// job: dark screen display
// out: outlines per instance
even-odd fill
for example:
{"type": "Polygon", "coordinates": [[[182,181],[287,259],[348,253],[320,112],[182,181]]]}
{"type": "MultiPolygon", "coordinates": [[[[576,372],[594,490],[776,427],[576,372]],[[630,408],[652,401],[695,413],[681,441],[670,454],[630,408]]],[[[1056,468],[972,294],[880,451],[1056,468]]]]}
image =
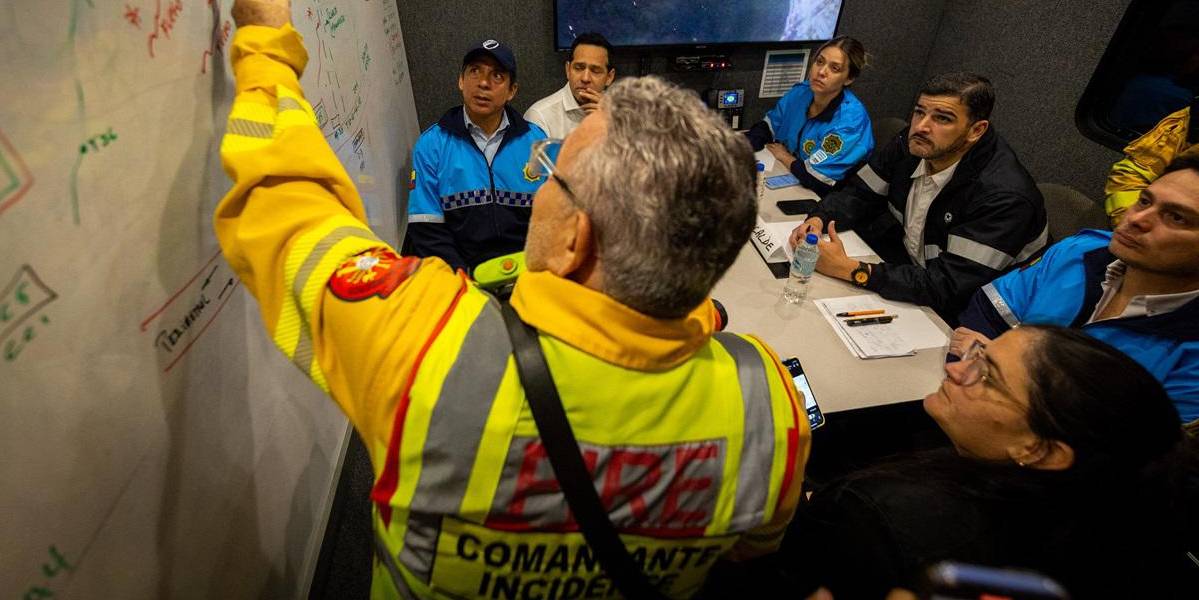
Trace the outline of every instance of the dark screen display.
{"type": "Polygon", "coordinates": [[[574,37],[584,32],[594,31],[602,34],[615,46],[654,46],[786,42],[825,40],[834,36],[843,0],[755,0],[751,2],[715,2],[700,0],[556,0],[556,48],[561,49],[569,48],[574,37]]]}

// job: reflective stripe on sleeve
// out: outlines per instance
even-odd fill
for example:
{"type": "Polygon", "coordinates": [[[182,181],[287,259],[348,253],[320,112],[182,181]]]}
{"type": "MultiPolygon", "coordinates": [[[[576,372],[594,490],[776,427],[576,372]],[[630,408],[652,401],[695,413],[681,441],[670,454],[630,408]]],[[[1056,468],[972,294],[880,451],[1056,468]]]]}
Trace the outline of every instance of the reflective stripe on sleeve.
{"type": "Polygon", "coordinates": [[[772,139],[775,137],[775,131],[772,123],[769,116],[764,116],[763,120],[767,125],[771,135],[772,139]]]}
{"type": "Polygon", "coordinates": [[[743,441],[740,453],[737,485],[733,515],[729,525],[730,532],[745,531],[760,525],[766,515],[770,488],[771,471],[775,453],[775,434],[770,391],[766,368],[760,354],[751,343],[732,333],[718,332],[713,337],[732,357],[736,364],[744,410],[743,441]],[[769,457],[769,461],[762,462],[762,457],[769,457]]]}
{"type": "Polygon", "coordinates": [[[444,215],[426,214],[410,214],[408,217],[408,223],[444,223],[445,221],[444,215]]]}
{"type": "Polygon", "coordinates": [[[803,163],[805,169],[811,176],[824,183],[831,186],[837,183],[835,180],[819,172],[806,160],[803,163]]]}
{"type": "Polygon", "coordinates": [[[992,282],[983,286],[982,290],[997,312],[1009,326],[1014,328],[1020,325],[1020,321],[1016,316],[992,282]]]}
{"type": "Polygon", "coordinates": [[[956,235],[949,235],[948,239],[947,252],[983,265],[996,270],[1002,270],[1009,266],[1015,260],[1012,256],[985,244],[956,235]]]}
{"type": "Polygon", "coordinates": [[[857,174],[870,189],[877,194],[882,195],[887,195],[889,188],[889,184],[885,181],[873,170],[869,164],[867,164],[857,171],[857,174]]]}
{"type": "Polygon", "coordinates": [[[887,206],[892,215],[893,215],[900,224],[904,224],[904,215],[892,204],[888,201],[887,206]]]}
{"type": "Polygon", "coordinates": [[[1034,254],[1044,248],[1048,241],[1049,234],[1048,223],[1035,240],[1026,245],[1015,258],[1015,262],[1019,263],[1025,261],[1034,254]]]}
{"type": "Polygon", "coordinates": [[[934,259],[938,257],[941,253],[941,248],[936,245],[926,245],[924,248],[924,256],[926,261],[934,259]]]}

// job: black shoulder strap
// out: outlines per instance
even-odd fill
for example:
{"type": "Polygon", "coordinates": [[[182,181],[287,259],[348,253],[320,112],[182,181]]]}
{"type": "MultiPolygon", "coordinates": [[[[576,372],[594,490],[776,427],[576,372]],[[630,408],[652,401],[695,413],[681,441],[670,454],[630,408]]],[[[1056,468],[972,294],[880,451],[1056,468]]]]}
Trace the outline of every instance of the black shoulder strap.
{"type": "Polygon", "coordinates": [[[601,502],[570,425],[538,341],[537,330],[523,322],[506,301],[501,308],[513,349],[520,379],[534,419],[555,475],[585,539],[607,574],[625,598],[664,599],[664,595],[653,587],[624,545],[601,502]]]}

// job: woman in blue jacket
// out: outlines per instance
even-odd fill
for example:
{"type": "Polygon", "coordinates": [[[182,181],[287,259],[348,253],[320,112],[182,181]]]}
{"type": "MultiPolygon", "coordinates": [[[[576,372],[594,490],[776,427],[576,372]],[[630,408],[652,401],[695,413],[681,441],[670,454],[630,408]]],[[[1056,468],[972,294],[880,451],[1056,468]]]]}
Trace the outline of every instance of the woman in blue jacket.
{"type": "Polygon", "coordinates": [[[823,195],[867,159],[873,147],[873,137],[871,123],[865,107],[848,88],[858,76],[866,61],[866,54],[861,42],[847,36],[840,36],[827,42],[817,50],[807,80],[794,86],[765,117],[750,129],[747,135],[755,151],[767,147],[778,161],[800,180],[805,187],[823,195]]]}

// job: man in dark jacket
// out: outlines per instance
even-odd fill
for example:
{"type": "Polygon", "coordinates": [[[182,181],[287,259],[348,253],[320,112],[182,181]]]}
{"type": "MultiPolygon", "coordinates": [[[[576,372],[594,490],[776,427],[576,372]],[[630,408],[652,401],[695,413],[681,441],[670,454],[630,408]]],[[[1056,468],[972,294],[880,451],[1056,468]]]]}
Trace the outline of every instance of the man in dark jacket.
{"type": "Polygon", "coordinates": [[[986,78],[967,72],[934,76],[923,87],[915,105],[909,130],[876,150],[845,187],[831,192],[792,234],[792,245],[809,231],[822,232],[827,226],[830,242],[822,242],[817,271],[877,292],[885,298],[930,306],[951,323],[974,291],[1003,273],[1037,255],[1047,245],[1048,231],[1042,196],[1008,144],[991,128],[988,120],[995,100],[992,86],[986,78]],[[871,264],[849,259],[836,235],[836,223],[846,230],[864,225],[888,211],[896,219],[878,231],[862,231],[864,238],[887,263],[871,264]]]}

